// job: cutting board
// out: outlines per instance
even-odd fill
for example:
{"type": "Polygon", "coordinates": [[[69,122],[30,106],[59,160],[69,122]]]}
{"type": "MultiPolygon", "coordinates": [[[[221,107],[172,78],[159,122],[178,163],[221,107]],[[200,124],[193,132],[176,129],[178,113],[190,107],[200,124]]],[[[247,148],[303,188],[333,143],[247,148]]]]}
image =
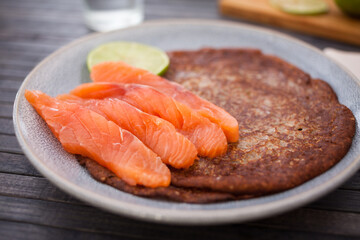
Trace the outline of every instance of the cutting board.
{"type": "Polygon", "coordinates": [[[224,15],[232,17],[244,19],[256,22],[268,24],[314,35],[337,40],[352,44],[360,45],[360,20],[351,18],[345,15],[340,11],[332,0],[328,0],[330,10],[327,14],[317,15],[316,16],[292,15],[281,11],[271,6],[268,0],[219,0],[219,4],[220,12],[224,15]]]}

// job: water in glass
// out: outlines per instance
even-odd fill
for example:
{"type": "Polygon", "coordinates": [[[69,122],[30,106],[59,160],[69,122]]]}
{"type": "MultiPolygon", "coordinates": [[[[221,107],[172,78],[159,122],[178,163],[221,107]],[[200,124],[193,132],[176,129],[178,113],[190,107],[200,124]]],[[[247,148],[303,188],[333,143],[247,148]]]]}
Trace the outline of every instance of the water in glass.
{"type": "Polygon", "coordinates": [[[84,6],[84,16],[86,25],[91,29],[97,31],[103,32],[117,29],[122,28],[141,23],[143,20],[143,0],[83,0],[84,6]]]}

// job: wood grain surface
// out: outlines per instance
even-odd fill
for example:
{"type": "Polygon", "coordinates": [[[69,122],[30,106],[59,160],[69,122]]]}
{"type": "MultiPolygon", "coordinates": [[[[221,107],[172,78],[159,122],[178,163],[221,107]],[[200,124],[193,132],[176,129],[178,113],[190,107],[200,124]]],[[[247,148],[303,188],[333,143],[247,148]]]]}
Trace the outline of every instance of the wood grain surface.
{"type": "Polygon", "coordinates": [[[348,43],[355,44],[360,46],[360,20],[358,19],[351,18],[342,13],[338,7],[335,4],[333,0],[326,0],[329,6],[329,11],[325,14],[310,16],[302,16],[285,13],[274,7],[269,3],[269,0],[255,0],[251,1],[245,0],[220,0],[219,4],[221,13],[225,15],[273,25],[298,31],[341,41],[348,43]]]}
{"type": "MultiPolygon", "coordinates": [[[[81,1],[65,0],[60,1],[54,0],[0,0],[0,7],[0,204],[0,239],[189,239],[348,239],[360,237],[360,172],[340,188],[321,199],[297,210],[263,220],[241,224],[233,224],[218,226],[187,227],[156,224],[138,221],[106,212],[88,205],[61,191],[35,170],[23,154],[15,137],[12,122],[12,106],[17,90],[25,77],[38,62],[60,47],[90,32],[83,23],[81,8],[81,1]]],[[[146,0],[145,20],[177,18],[227,19],[219,14],[216,0],[146,0]]],[[[358,47],[285,30],[279,30],[314,45],[319,48],[333,47],[345,50],[360,51],[358,47]]]]}

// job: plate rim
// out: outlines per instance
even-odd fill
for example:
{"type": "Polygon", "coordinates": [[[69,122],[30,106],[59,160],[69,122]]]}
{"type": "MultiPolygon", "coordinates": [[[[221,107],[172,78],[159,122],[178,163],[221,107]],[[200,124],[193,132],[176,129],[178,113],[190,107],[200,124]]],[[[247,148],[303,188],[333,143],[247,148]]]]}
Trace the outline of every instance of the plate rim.
{"type": "Polygon", "coordinates": [[[353,175],[357,171],[360,166],[360,154],[345,168],[329,180],[320,184],[309,190],[281,199],[272,202],[249,206],[245,208],[236,208],[209,210],[191,210],[164,209],[141,205],[123,202],[112,198],[103,196],[99,194],[81,187],[53,172],[44,164],[38,158],[31,150],[20,130],[20,123],[17,114],[18,114],[20,94],[31,77],[41,66],[66,50],[78,45],[82,42],[90,40],[97,37],[130,29],[178,24],[213,25],[228,26],[242,29],[244,28],[261,32],[269,33],[296,43],[312,50],[323,56],[338,66],[352,78],[360,87],[360,80],[349,71],[342,65],[329,58],[319,49],[303,41],[282,33],[262,27],[254,26],[247,24],[222,20],[186,19],[163,19],[157,20],[147,21],[139,25],[123,29],[102,33],[93,33],[84,36],[69,43],[52,53],[35,66],[26,77],[20,87],[16,95],[13,108],[13,121],[16,137],[23,152],[35,168],[51,182],[65,192],[85,202],[102,209],[136,219],[161,223],[166,223],[184,225],[198,225],[221,224],[254,220],[285,212],[310,202],[319,198],[340,185],[353,175]]]}

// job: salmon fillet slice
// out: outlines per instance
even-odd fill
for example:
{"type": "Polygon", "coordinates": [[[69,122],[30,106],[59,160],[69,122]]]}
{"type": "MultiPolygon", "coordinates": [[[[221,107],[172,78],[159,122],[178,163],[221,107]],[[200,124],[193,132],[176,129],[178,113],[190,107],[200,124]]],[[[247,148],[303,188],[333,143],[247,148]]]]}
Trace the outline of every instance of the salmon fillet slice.
{"type": "Polygon", "coordinates": [[[160,92],[151,87],[137,84],[127,84],[107,83],[103,82],[101,83],[88,83],[80,85],[70,92],[72,94],[82,98],[104,99],[107,98],[118,98],[149,114],[157,116],[172,123],[179,132],[187,137],[196,147],[199,155],[206,156],[211,158],[222,155],[227,151],[227,143],[225,135],[219,126],[209,121],[207,118],[203,117],[185,105],[178,102],[171,97],[160,92]]]}
{"type": "Polygon", "coordinates": [[[119,61],[120,62],[106,62],[98,64],[92,67],[91,72],[91,79],[95,82],[105,82],[128,83],[133,83],[151,86],[160,91],[172,97],[178,101],[194,110],[211,121],[219,125],[225,134],[229,142],[236,142],[239,138],[239,126],[236,119],[223,109],[189,91],[182,86],[174,82],[169,81],[159,76],[142,69],[131,66],[123,62],[119,61]]]}
{"type": "Polygon", "coordinates": [[[28,101],[45,121],[53,133],[61,143],[65,150],[73,154],[79,154],[92,159],[113,172],[130,185],[135,185],[139,184],[150,188],[169,186],[171,178],[170,171],[157,155],[147,147],[137,138],[129,132],[121,128],[113,122],[108,120],[99,114],[74,103],[68,103],[49,96],[39,91],[31,91],[27,90],[24,95],[28,101]]]}
{"type": "Polygon", "coordinates": [[[114,122],[122,128],[129,131],[142,141],[143,143],[158,155],[160,156],[163,162],[177,168],[189,168],[197,157],[197,151],[193,143],[189,141],[186,137],[176,131],[175,127],[170,123],[160,118],[146,113],[119,99],[106,99],[102,100],[94,99],[85,99],[69,94],[58,95],[57,99],[63,100],[67,102],[80,104],[80,105],[98,113],[102,115],[109,120],[114,122]]]}

